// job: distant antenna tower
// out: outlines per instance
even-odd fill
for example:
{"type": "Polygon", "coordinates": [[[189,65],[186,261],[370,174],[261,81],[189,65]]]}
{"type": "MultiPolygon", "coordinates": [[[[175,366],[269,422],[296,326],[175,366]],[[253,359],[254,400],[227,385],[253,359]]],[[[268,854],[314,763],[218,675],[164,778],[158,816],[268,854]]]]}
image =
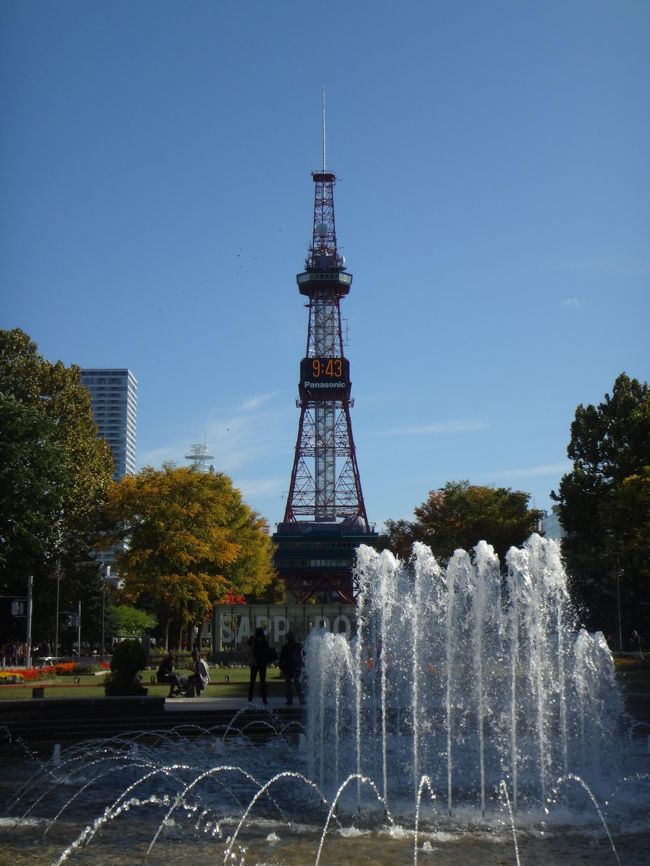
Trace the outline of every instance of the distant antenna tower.
{"type": "Polygon", "coordinates": [[[213,472],[214,469],[210,462],[215,458],[211,455],[207,444],[204,442],[191,445],[189,453],[184,456],[191,463],[191,468],[201,472],[213,472]]]}

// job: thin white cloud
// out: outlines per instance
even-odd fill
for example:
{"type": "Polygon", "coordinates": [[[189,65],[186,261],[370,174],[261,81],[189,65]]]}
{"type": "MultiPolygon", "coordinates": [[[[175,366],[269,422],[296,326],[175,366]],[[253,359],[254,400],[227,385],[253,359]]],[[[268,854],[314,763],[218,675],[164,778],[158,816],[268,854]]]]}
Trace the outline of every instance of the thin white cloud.
{"type": "Polygon", "coordinates": [[[246,402],[243,406],[231,414],[206,420],[199,425],[202,434],[198,438],[192,430],[181,441],[177,440],[138,455],[138,462],[140,466],[148,465],[159,466],[164,462],[172,461],[179,465],[187,465],[186,457],[192,444],[200,439],[204,441],[214,459],[211,461],[217,470],[230,474],[267,457],[278,449],[274,431],[280,428],[279,418],[284,413],[284,409],[275,412],[253,409],[253,401],[259,408],[267,401],[261,397],[246,402]]]}
{"type": "Polygon", "coordinates": [[[280,496],[286,491],[287,483],[287,478],[269,478],[247,479],[239,479],[235,478],[234,481],[235,486],[240,489],[245,497],[265,497],[280,496]]]}
{"type": "Polygon", "coordinates": [[[619,276],[646,276],[650,274],[650,259],[630,258],[613,255],[586,257],[567,262],[566,267],[572,271],[586,273],[602,273],[619,276]]]}
{"type": "Polygon", "coordinates": [[[488,429],[488,425],[484,422],[478,421],[448,421],[417,425],[408,425],[379,432],[377,435],[386,437],[401,436],[410,436],[433,435],[461,432],[473,432],[488,429]]]}
{"type": "Polygon", "coordinates": [[[564,298],[560,303],[561,306],[567,308],[578,309],[582,308],[583,304],[579,299],[573,297],[564,298]]]}
{"type": "Polygon", "coordinates": [[[256,395],[243,402],[240,407],[240,411],[245,412],[255,411],[270,402],[279,392],[275,391],[256,395]]]}
{"type": "Polygon", "coordinates": [[[569,461],[563,461],[562,463],[550,464],[545,464],[522,468],[506,470],[499,470],[489,473],[482,473],[482,478],[499,479],[528,478],[536,477],[555,476],[562,475],[571,470],[573,464],[569,461]]]}

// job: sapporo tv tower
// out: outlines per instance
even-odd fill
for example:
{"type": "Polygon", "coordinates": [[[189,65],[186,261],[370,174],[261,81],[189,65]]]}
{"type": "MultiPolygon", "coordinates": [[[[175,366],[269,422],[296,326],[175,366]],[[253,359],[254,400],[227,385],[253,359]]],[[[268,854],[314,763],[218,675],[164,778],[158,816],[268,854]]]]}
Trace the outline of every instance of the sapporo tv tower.
{"type": "Polygon", "coordinates": [[[273,538],[276,548],[274,564],[285,586],[287,602],[353,603],[357,593],[353,572],[355,549],[362,543],[373,545],[378,536],[369,526],[362,492],[349,411],[353,404],[348,360],[345,356],[339,303],[350,291],[353,276],[345,270],[345,259],[338,254],[334,210],[335,175],[326,168],[325,110],[323,105],[323,169],[312,173],[315,189],[312,242],[305,263],[305,271],[297,275],[298,291],[308,299],[309,314],[305,357],[300,362],[299,400],[300,415],[294,460],[284,518],[273,538]]]}

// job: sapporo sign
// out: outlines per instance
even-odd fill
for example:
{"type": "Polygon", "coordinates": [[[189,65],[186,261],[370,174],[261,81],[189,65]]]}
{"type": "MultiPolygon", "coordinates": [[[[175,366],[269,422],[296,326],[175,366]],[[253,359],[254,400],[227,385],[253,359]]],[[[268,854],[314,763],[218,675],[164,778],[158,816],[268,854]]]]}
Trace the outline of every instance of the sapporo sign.
{"type": "Polygon", "coordinates": [[[214,646],[216,651],[243,651],[247,646],[248,640],[258,627],[263,628],[271,644],[277,646],[282,644],[288,632],[292,632],[298,641],[303,641],[313,629],[325,629],[337,634],[345,634],[349,639],[356,631],[356,607],[352,605],[330,605],[220,605],[215,608],[213,622],[214,646]]]}

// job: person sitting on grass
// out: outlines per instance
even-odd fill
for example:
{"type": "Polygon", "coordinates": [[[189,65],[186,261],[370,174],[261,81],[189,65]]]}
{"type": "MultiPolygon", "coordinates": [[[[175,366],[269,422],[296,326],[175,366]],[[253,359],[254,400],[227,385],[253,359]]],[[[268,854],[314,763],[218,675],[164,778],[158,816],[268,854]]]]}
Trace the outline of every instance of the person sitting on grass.
{"type": "Polygon", "coordinates": [[[209,672],[207,664],[202,658],[199,649],[195,648],[192,652],[193,666],[193,674],[188,678],[185,693],[186,697],[200,696],[202,692],[209,683],[209,672]]]}
{"type": "Polygon", "coordinates": [[[175,663],[175,657],[173,653],[169,652],[164,655],[156,674],[156,679],[159,684],[169,684],[170,688],[168,697],[173,697],[181,694],[181,683],[179,678],[173,670],[175,663]]]}

